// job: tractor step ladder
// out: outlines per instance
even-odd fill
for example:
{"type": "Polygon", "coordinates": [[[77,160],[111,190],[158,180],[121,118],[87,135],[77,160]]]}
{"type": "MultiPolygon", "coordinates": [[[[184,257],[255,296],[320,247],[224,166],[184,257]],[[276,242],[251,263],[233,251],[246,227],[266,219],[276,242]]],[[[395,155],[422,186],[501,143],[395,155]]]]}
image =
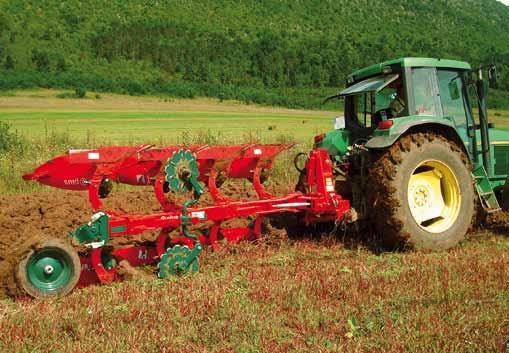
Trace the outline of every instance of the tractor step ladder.
{"type": "Polygon", "coordinates": [[[483,207],[487,213],[492,213],[502,210],[499,204],[490,182],[484,166],[479,164],[474,167],[472,174],[475,180],[475,186],[483,207]]]}

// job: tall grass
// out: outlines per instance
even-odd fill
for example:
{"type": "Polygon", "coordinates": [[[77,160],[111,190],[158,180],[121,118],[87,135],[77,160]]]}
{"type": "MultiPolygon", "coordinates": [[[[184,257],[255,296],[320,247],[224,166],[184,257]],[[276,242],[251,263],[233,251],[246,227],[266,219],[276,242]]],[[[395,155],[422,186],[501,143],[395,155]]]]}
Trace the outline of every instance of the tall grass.
{"type": "Polygon", "coordinates": [[[73,148],[93,148],[108,144],[108,140],[95,135],[93,131],[87,131],[84,138],[78,139],[73,136],[68,130],[59,131],[48,121],[44,123],[44,132],[36,136],[27,136],[12,128],[12,126],[8,123],[0,121],[0,194],[11,194],[33,192],[45,190],[49,192],[49,189],[33,182],[26,182],[22,179],[22,175],[31,171],[44,162],[73,148]]]}
{"type": "Polygon", "coordinates": [[[72,147],[73,141],[69,132],[58,132],[45,125],[45,132],[39,138],[28,138],[15,130],[7,123],[0,121],[0,194],[22,193],[39,190],[40,188],[36,183],[27,183],[22,180],[22,175],[28,172],[44,161],[54,156],[56,151],[64,151],[72,147]]]}

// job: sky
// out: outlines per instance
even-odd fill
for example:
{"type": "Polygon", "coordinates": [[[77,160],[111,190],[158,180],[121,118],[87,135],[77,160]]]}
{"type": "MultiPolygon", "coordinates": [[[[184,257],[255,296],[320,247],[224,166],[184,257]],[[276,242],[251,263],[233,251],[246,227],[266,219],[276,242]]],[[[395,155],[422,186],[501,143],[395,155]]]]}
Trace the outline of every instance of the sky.
{"type": "Polygon", "coordinates": [[[497,0],[504,4],[509,6],[509,0],[497,0]]]}

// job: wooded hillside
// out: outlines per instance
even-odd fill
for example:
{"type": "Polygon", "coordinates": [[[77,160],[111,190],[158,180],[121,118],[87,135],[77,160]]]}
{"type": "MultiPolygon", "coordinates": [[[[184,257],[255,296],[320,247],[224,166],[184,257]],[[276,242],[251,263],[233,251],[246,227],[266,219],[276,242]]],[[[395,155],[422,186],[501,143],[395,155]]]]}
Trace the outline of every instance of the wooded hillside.
{"type": "Polygon", "coordinates": [[[346,75],[353,70],[375,62],[402,56],[424,56],[462,59],[474,64],[496,62],[500,68],[502,89],[509,91],[509,8],[493,0],[397,0],[379,1],[357,0],[292,0],[288,1],[266,0],[220,0],[198,1],[159,0],[155,1],[49,0],[28,1],[18,0],[0,0],[0,89],[37,86],[72,88],[78,86],[96,90],[140,94],[157,92],[186,97],[201,95],[291,106],[315,106],[320,98],[344,85],[346,75]]]}

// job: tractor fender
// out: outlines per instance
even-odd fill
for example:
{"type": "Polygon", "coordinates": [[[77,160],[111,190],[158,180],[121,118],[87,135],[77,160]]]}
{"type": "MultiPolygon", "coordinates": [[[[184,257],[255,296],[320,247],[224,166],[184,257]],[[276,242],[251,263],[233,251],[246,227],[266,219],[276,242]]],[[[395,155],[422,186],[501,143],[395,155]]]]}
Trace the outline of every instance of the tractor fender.
{"type": "Polygon", "coordinates": [[[366,144],[367,149],[383,149],[391,146],[403,135],[411,131],[432,131],[441,133],[453,140],[466,150],[464,143],[458,133],[454,122],[446,118],[426,117],[420,116],[417,121],[417,117],[410,117],[394,119],[394,124],[390,129],[384,130],[376,129],[374,135],[366,144]]]}

